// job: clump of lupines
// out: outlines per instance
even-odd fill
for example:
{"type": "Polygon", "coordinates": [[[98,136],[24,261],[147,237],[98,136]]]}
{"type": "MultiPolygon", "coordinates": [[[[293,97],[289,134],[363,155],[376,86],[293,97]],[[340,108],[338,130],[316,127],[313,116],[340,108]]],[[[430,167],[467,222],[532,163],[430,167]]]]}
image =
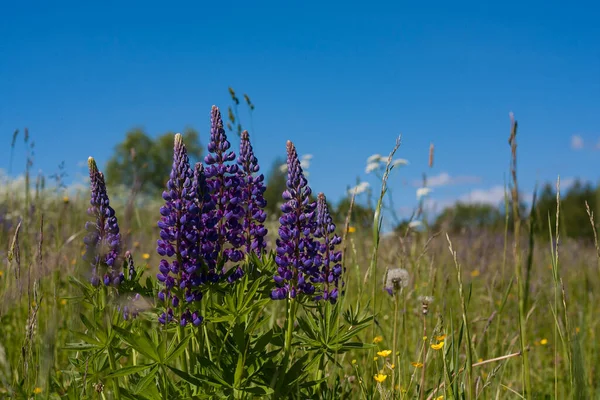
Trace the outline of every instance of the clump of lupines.
{"type": "Polygon", "coordinates": [[[159,317],[159,321],[164,324],[178,317],[181,326],[185,326],[189,321],[198,326],[203,320],[196,310],[192,312],[179,303],[183,296],[188,304],[201,299],[202,295],[200,291],[201,278],[198,270],[200,265],[199,256],[199,237],[197,227],[199,223],[199,208],[197,202],[196,188],[194,184],[194,175],[191,169],[186,149],[180,134],[175,134],[173,164],[166,190],[162,193],[165,204],[160,210],[161,218],[158,224],[160,231],[160,238],[157,242],[157,251],[159,255],[169,258],[174,258],[170,262],[163,258],[160,262],[157,277],[165,285],[165,289],[159,292],[159,299],[166,303],[166,311],[159,317]],[[180,308],[181,312],[178,316],[174,315],[173,308],[180,308]]]}
{"type": "Polygon", "coordinates": [[[90,205],[87,212],[90,216],[94,217],[95,221],[88,221],[85,226],[88,233],[84,239],[86,250],[83,258],[92,265],[91,278],[91,283],[95,286],[99,285],[101,280],[106,285],[118,285],[124,278],[123,273],[118,271],[116,267],[121,248],[121,238],[117,219],[114,210],[110,205],[105,183],[104,175],[98,169],[94,159],[89,156],[88,163],[91,190],[90,205]]]}
{"type": "Polygon", "coordinates": [[[239,172],[241,177],[243,190],[241,195],[242,203],[245,209],[245,213],[242,223],[246,254],[253,251],[259,256],[261,255],[266,246],[265,236],[268,230],[263,226],[267,216],[264,210],[267,204],[263,196],[266,189],[264,182],[264,174],[256,175],[260,169],[257,158],[255,157],[248,133],[245,129],[241,134],[241,138],[239,156],[237,162],[240,166],[239,172]]]}
{"type": "Polygon", "coordinates": [[[274,280],[278,287],[271,292],[271,298],[279,300],[289,297],[294,299],[299,292],[311,295],[315,292],[314,283],[319,282],[321,278],[319,269],[315,264],[315,257],[317,253],[317,244],[313,238],[315,230],[315,213],[316,203],[310,201],[311,190],[302,170],[295,147],[292,142],[287,141],[287,188],[282,195],[284,203],[281,207],[283,214],[280,219],[279,237],[276,241],[277,248],[275,261],[278,267],[274,280]]]}
{"type": "Polygon", "coordinates": [[[317,215],[316,222],[315,237],[321,239],[318,243],[318,254],[315,259],[315,266],[320,268],[320,281],[323,285],[322,292],[316,299],[322,298],[328,300],[332,303],[336,302],[338,295],[338,286],[342,273],[342,267],[341,263],[342,255],[341,251],[336,251],[335,247],[341,243],[341,238],[335,232],[336,227],[330,214],[324,193],[319,193],[317,200],[317,215]]]}
{"type": "MultiPolygon", "coordinates": [[[[213,105],[211,112],[211,130],[208,148],[209,153],[205,158],[206,167],[205,172],[208,186],[215,206],[215,210],[210,218],[216,221],[215,225],[217,241],[212,243],[213,249],[209,252],[212,254],[216,253],[220,256],[218,260],[210,259],[209,268],[214,269],[219,262],[239,262],[243,257],[243,253],[240,249],[244,243],[243,228],[240,221],[244,214],[244,209],[242,205],[242,187],[238,170],[238,165],[232,163],[236,157],[235,153],[229,150],[231,145],[227,138],[219,109],[213,105]]],[[[232,281],[244,273],[238,266],[228,280],[232,281]]]]}

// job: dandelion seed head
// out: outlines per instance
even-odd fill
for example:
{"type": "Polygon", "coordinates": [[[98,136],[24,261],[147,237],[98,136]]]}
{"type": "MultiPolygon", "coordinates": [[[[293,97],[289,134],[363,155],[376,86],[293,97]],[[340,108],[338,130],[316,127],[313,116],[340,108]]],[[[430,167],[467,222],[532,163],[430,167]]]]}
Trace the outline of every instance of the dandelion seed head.
{"type": "Polygon", "coordinates": [[[408,272],[404,269],[398,268],[388,270],[388,271],[385,277],[384,288],[390,295],[394,295],[396,293],[401,289],[409,285],[410,276],[408,272]]]}

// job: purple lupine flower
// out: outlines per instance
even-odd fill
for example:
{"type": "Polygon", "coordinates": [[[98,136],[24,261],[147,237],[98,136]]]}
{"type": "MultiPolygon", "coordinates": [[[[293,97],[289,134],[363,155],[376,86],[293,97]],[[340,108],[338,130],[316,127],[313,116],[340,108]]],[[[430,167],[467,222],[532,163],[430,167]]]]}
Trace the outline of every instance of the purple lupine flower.
{"type": "MultiPolygon", "coordinates": [[[[228,261],[236,263],[244,257],[240,247],[244,245],[243,228],[240,220],[244,215],[244,209],[242,205],[241,183],[238,174],[238,165],[232,163],[236,157],[234,152],[229,150],[231,145],[227,138],[219,109],[213,105],[211,112],[211,132],[208,147],[209,154],[205,158],[206,168],[205,173],[208,185],[215,207],[214,212],[210,218],[216,222],[215,226],[217,238],[212,253],[219,254],[219,259],[210,267],[214,269],[228,261]]],[[[233,276],[238,277],[243,273],[239,267],[234,266],[237,273],[229,277],[231,282],[233,276]]]]}
{"type": "Polygon", "coordinates": [[[240,166],[239,172],[242,182],[242,203],[245,207],[245,213],[242,223],[246,253],[253,251],[259,256],[261,255],[266,246],[265,237],[268,230],[263,226],[267,216],[264,210],[267,204],[263,196],[266,189],[264,182],[264,174],[256,175],[260,169],[257,158],[255,157],[248,133],[245,129],[241,134],[240,150],[237,162],[240,166]]]}
{"type": "Polygon", "coordinates": [[[133,258],[130,251],[126,251],[125,255],[125,259],[127,263],[128,271],[128,275],[127,277],[129,281],[130,281],[134,280],[136,276],[136,272],[133,258]]]}
{"type": "Polygon", "coordinates": [[[315,290],[314,283],[318,282],[320,278],[319,270],[315,265],[315,257],[317,253],[317,244],[313,239],[315,228],[315,213],[316,203],[311,201],[310,196],[312,192],[302,170],[295,147],[292,142],[287,141],[287,159],[288,175],[286,184],[287,189],[282,196],[285,202],[281,207],[283,214],[280,219],[279,237],[276,241],[277,248],[275,261],[278,266],[277,274],[274,278],[277,288],[272,291],[271,298],[279,300],[287,297],[294,298],[299,293],[304,293],[310,295],[314,294],[315,290]]]}
{"type": "Polygon", "coordinates": [[[164,324],[176,318],[172,308],[182,308],[179,318],[180,323],[184,325],[189,321],[186,317],[189,310],[179,303],[183,296],[188,304],[201,299],[199,269],[200,265],[198,244],[199,240],[197,227],[199,223],[199,209],[196,199],[196,189],[193,183],[194,177],[190,165],[186,149],[180,134],[175,134],[173,164],[167,188],[163,193],[165,204],[160,210],[161,218],[158,224],[160,231],[160,238],[157,242],[157,253],[163,257],[175,258],[170,262],[163,258],[159,264],[159,272],[156,278],[164,284],[164,288],[159,295],[159,299],[164,301],[166,310],[158,319],[164,324]]]}
{"type": "Polygon", "coordinates": [[[341,251],[336,251],[334,247],[341,243],[341,238],[335,232],[336,227],[330,214],[324,193],[319,193],[317,200],[317,210],[316,227],[314,236],[322,241],[318,241],[318,254],[315,258],[315,265],[320,268],[320,281],[323,285],[321,294],[314,299],[321,299],[328,300],[332,303],[336,302],[338,295],[338,288],[343,269],[341,263],[342,255],[341,251]]]}
{"type": "Polygon", "coordinates": [[[200,214],[197,222],[196,229],[198,234],[200,258],[203,262],[202,271],[200,278],[202,283],[207,281],[214,282],[218,280],[220,275],[216,270],[216,265],[218,257],[217,246],[214,245],[218,240],[218,236],[216,226],[218,222],[215,211],[215,204],[211,196],[207,183],[203,163],[196,163],[194,169],[193,188],[196,204],[200,214]]]}
{"type": "Polygon", "coordinates": [[[91,282],[94,286],[98,286],[101,281],[107,286],[111,284],[118,285],[122,280],[123,274],[118,272],[116,267],[121,248],[121,240],[118,223],[114,210],[110,205],[103,174],[98,169],[94,159],[89,156],[88,163],[91,190],[90,205],[87,212],[90,216],[94,217],[96,221],[88,221],[85,226],[88,233],[84,239],[86,250],[83,258],[92,265],[91,282]]]}

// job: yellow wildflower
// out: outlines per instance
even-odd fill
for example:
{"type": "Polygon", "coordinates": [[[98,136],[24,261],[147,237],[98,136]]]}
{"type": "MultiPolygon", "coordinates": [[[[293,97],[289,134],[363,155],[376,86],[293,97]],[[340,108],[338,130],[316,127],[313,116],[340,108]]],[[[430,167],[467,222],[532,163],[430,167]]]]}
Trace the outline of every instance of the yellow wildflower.
{"type": "Polygon", "coordinates": [[[479,363],[483,362],[483,358],[479,358],[478,360],[478,364],[479,363]]]}
{"type": "Polygon", "coordinates": [[[474,277],[478,277],[480,274],[479,270],[474,270],[471,272],[471,276],[474,277]]]}
{"type": "Polygon", "coordinates": [[[373,343],[377,344],[378,343],[379,343],[383,341],[383,337],[379,335],[377,336],[373,339],[373,343]]]}
{"type": "Polygon", "coordinates": [[[64,196],[63,198],[63,202],[64,204],[68,204],[69,202],[69,198],[68,196],[64,196]]]}
{"type": "Polygon", "coordinates": [[[377,352],[377,355],[383,357],[387,357],[393,352],[390,350],[385,350],[377,352]]]}
{"type": "Polygon", "coordinates": [[[542,345],[546,345],[548,342],[549,341],[545,338],[541,340],[540,343],[542,345]]]}
{"type": "MultiPolygon", "coordinates": [[[[575,331],[577,332],[575,333],[580,333],[580,327],[576,327],[575,331]]],[[[2,275],[1,274],[1,270],[0,273],[0,278],[2,275]]]]}
{"type": "Polygon", "coordinates": [[[33,391],[34,394],[41,394],[43,390],[39,387],[36,387],[33,391]]]}
{"type": "Polygon", "coordinates": [[[356,361],[358,360],[354,359],[350,362],[354,365],[358,362],[356,361]]]}
{"type": "Polygon", "coordinates": [[[348,233],[354,233],[356,232],[356,228],[352,226],[349,226],[348,229],[348,233]]]}
{"type": "Polygon", "coordinates": [[[375,361],[379,360],[378,359],[378,357],[376,356],[372,359],[375,361]]]}
{"type": "Polygon", "coordinates": [[[423,341],[426,341],[428,337],[427,336],[423,336],[423,341]]]}
{"type": "Polygon", "coordinates": [[[433,344],[432,343],[431,348],[435,350],[439,350],[443,348],[444,344],[444,341],[442,341],[437,344],[433,344]]]}
{"type": "Polygon", "coordinates": [[[150,254],[146,253],[143,253],[142,256],[143,259],[148,260],[150,258],[150,254]]]}
{"type": "Polygon", "coordinates": [[[3,276],[4,272],[2,271],[0,271],[0,278],[3,276]]]}
{"type": "Polygon", "coordinates": [[[60,304],[64,306],[65,305],[67,304],[67,300],[65,299],[61,299],[60,304]]]}
{"type": "Polygon", "coordinates": [[[419,362],[411,362],[411,365],[416,368],[421,368],[423,367],[423,363],[419,362]]]}
{"type": "Polygon", "coordinates": [[[443,395],[436,397],[436,399],[434,400],[443,400],[444,398],[444,396],[443,395]]]}
{"type": "Polygon", "coordinates": [[[134,247],[136,248],[140,246],[140,243],[137,241],[136,240],[133,244],[134,247]]]}
{"type": "Polygon", "coordinates": [[[381,383],[385,381],[387,377],[387,375],[379,373],[380,374],[375,375],[374,378],[377,382],[381,383]]]}
{"type": "Polygon", "coordinates": [[[447,337],[445,336],[447,335],[443,334],[439,336],[436,336],[436,340],[438,341],[442,341],[447,337]]]}

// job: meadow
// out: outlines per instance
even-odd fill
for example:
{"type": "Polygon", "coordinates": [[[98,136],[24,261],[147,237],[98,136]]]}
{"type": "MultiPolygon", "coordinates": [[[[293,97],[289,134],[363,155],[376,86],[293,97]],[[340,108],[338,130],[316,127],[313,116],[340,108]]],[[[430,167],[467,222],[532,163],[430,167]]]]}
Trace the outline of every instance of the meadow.
{"type": "MultiPolygon", "coordinates": [[[[190,165],[181,136],[175,137],[173,170],[163,172],[167,185],[162,197],[139,202],[129,201],[126,193],[111,193],[93,158],[89,160],[90,188],[69,196],[38,184],[6,182],[0,208],[0,398],[33,399],[199,399],[227,398],[320,399],[592,399],[600,394],[597,376],[600,294],[600,252],[595,235],[587,241],[563,239],[557,222],[542,240],[531,233],[532,215],[520,215],[517,162],[517,125],[513,120],[506,160],[512,160],[505,200],[506,221],[503,232],[470,232],[455,235],[421,222],[393,232],[383,232],[389,176],[402,149],[400,140],[390,143],[390,154],[379,160],[382,182],[374,191],[376,206],[371,230],[357,228],[351,208],[345,220],[333,222],[325,194],[312,193],[303,174],[298,155],[311,151],[287,143],[287,189],[282,195],[279,215],[266,215],[263,209],[265,184],[247,134],[243,132],[240,150],[230,148],[218,109],[213,108],[207,158],[203,164],[190,165]]],[[[592,211],[588,208],[590,225],[597,227],[592,211]]],[[[561,215],[558,197],[554,215],[561,215]]]]}

